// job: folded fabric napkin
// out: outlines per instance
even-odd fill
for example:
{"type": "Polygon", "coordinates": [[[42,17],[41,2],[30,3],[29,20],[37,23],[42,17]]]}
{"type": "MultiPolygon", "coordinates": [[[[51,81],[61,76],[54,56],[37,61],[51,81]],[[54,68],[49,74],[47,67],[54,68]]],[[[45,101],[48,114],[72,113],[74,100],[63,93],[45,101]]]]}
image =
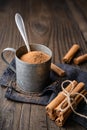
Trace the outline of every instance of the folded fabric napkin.
{"type": "MultiPolygon", "coordinates": [[[[57,95],[61,90],[61,84],[64,80],[68,79],[69,80],[77,80],[79,82],[84,82],[85,84],[85,89],[87,89],[87,72],[83,71],[82,70],[67,64],[58,64],[58,66],[62,68],[66,72],[66,76],[62,77],[61,77],[57,75],[53,72],[51,70],[50,74],[50,78],[48,86],[46,86],[42,92],[38,94],[24,93],[23,93],[17,88],[18,86],[16,84],[16,76],[14,72],[8,67],[4,72],[0,80],[0,83],[2,87],[7,87],[7,90],[5,96],[6,98],[17,102],[30,103],[42,105],[47,105],[51,100],[57,96],[57,95]],[[15,86],[14,84],[15,82],[15,86]]],[[[87,119],[85,119],[76,115],[77,114],[72,114],[71,118],[77,122],[82,125],[86,128],[87,128],[87,119]]],[[[87,103],[86,105],[83,101],[76,110],[81,113],[82,114],[83,114],[87,115],[87,103]]],[[[11,66],[12,64],[15,68],[15,61],[14,59],[11,63],[11,66]]]]}

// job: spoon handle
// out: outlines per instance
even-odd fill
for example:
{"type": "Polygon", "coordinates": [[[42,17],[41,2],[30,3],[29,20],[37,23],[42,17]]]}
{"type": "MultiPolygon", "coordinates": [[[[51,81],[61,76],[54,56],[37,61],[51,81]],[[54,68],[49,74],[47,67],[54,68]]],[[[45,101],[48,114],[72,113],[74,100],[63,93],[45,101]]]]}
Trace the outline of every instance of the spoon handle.
{"type": "Polygon", "coordinates": [[[22,18],[20,14],[18,13],[16,13],[15,16],[15,21],[18,28],[20,32],[25,43],[28,51],[29,53],[30,49],[30,48],[27,36],[24,23],[22,18]]]}

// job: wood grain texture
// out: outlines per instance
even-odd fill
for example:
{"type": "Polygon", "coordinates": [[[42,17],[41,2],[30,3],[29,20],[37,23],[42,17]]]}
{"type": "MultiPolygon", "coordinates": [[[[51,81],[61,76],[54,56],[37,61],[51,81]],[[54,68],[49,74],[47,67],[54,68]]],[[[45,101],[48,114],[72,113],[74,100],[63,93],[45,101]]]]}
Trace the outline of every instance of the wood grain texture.
{"type": "MultiPolygon", "coordinates": [[[[76,56],[79,56],[80,54],[87,53],[87,43],[85,42],[87,38],[86,35],[87,31],[86,27],[87,23],[86,18],[84,19],[83,14],[87,18],[86,9],[87,0],[79,0],[80,2],[74,0],[74,2],[70,0],[71,1],[65,0],[54,0],[56,1],[50,0],[17,0],[13,1],[9,0],[8,1],[4,0],[1,1],[0,2],[0,51],[1,53],[3,49],[7,47],[12,47],[16,49],[24,44],[23,40],[16,26],[14,18],[16,12],[19,12],[22,16],[24,20],[30,44],[33,43],[38,43],[43,44],[47,46],[52,50],[53,54],[52,62],[57,63],[63,63],[62,59],[63,57],[69,49],[74,43],[78,43],[80,45],[81,49],[77,54],[76,56]]],[[[67,121],[66,125],[62,128],[57,127],[53,121],[49,120],[47,116],[46,115],[45,108],[42,106],[28,104],[16,103],[8,100],[4,97],[6,89],[7,88],[1,88],[0,86],[0,130],[72,130],[76,129],[81,130],[87,130],[75,122],[71,121],[67,121]]],[[[7,66],[2,60],[0,56],[0,77],[1,77],[4,70],[5,70],[7,66]]],[[[9,52],[5,54],[10,63],[13,58],[14,56],[15,55],[9,52]]],[[[76,65],[77,67],[87,71],[87,62],[78,66],[76,65]]],[[[72,61],[70,64],[74,65],[72,61]]]]}

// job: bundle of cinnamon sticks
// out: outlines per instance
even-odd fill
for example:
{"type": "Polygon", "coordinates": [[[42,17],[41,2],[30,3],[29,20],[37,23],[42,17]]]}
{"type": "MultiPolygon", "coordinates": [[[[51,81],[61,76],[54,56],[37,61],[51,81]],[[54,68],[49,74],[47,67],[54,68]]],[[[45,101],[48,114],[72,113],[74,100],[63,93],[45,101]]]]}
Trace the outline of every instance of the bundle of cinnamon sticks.
{"type": "Polygon", "coordinates": [[[73,111],[72,112],[71,106],[72,106],[74,110],[75,110],[75,109],[82,100],[84,98],[80,95],[76,93],[78,93],[83,94],[81,95],[86,96],[87,92],[84,87],[86,85],[82,82],[78,83],[78,82],[74,80],[73,82],[72,80],[72,83],[68,83],[70,84],[65,87],[65,91],[67,91],[70,95],[70,99],[71,107],[70,104],[68,102],[66,94],[64,94],[64,90],[63,90],[49,103],[46,107],[46,112],[48,116],[51,120],[54,120],[57,126],[63,126],[67,119],[73,111]],[[73,88],[72,90],[72,85],[73,83],[73,88]]]}

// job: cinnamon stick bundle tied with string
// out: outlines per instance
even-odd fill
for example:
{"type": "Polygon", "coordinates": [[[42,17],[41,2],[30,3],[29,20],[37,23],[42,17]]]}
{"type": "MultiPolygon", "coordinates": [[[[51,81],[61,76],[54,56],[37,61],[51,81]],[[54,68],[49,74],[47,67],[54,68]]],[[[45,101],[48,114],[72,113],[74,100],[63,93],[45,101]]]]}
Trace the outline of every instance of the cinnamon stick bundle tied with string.
{"type": "Polygon", "coordinates": [[[85,54],[80,56],[76,58],[75,57],[73,61],[75,62],[73,63],[77,65],[83,62],[87,61],[87,54],[85,54]]]}
{"type": "Polygon", "coordinates": [[[77,44],[74,44],[66,54],[63,58],[63,61],[67,63],[69,63],[76,53],[80,48],[81,47],[77,44]]]}
{"type": "MultiPolygon", "coordinates": [[[[56,116],[54,113],[54,108],[56,108],[65,98],[65,94],[64,96],[63,91],[62,91],[49,103],[46,107],[46,112],[49,117],[51,120],[55,120],[56,116]]],[[[69,92],[71,91],[72,84],[71,83],[64,89],[69,92]]],[[[74,89],[75,87],[78,83],[78,82],[74,80],[75,81],[72,81],[73,85],[74,89]]]]}
{"type": "MultiPolygon", "coordinates": [[[[63,126],[65,122],[72,112],[77,113],[75,114],[81,115],[79,114],[75,111],[75,109],[76,107],[87,93],[87,92],[84,88],[84,85],[86,85],[82,82],[78,83],[75,81],[73,81],[71,85],[70,83],[66,88],[63,88],[63,91],[60,92],[54,100],[49,103],[46,107],[46,111],[48,116],[49,116],[50,119],[55,120],[56,125],[61,126],[63,126]],[[73,83],[73,88],[69,90],[68,88],[70,84],[71,86],[71,88],[73,83]]],[[[81,116],[83,116],[82,114],[81,116]]]]}

